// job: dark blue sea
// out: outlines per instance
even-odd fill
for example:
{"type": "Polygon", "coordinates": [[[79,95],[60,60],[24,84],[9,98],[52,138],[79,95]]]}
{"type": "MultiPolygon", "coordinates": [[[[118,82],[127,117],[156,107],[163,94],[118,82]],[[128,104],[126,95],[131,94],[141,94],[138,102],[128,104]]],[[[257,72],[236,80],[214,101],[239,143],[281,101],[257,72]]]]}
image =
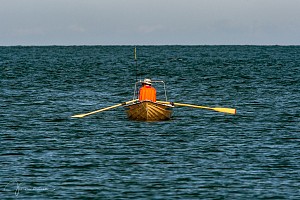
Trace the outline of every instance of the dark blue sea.
{"type": "MultiPolygon", "coordinates": [[[[134,46],[56,46],[28,47],[0,47],[0,199],[181,199],[300,199],[300,46],[137,46],[137,68],[134,59],[134,46]],[[117,108],[82,118],[70,118],[75,114],[85,113],[128,101],[132,99],[136,80],[147,78],[165,81],[169,101],[213,107],[237,108],[237,114],[233,115],[202,109],[175,106],[172,120],[160,122],[140,122],[128,120],[122,106],[117,108]]],[[[158,95],[163,88],[157,85],[158,95]]]]}

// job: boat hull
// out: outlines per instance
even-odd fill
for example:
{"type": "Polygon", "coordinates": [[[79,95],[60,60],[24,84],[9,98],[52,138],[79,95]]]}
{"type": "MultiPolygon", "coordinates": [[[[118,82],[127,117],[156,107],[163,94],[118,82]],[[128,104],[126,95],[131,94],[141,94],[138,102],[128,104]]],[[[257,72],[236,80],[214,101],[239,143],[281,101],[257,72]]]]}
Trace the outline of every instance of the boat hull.
{"type": "Polygon", "coordinates": [[[163,104],[150,101],[142,101],[140,102],[136,102],[136,103],[125,106],[127,117],[132,120],[143,121],[159,121],[170,120],[172,114],[172,110],[173,106],[169,104],[163,104]]]}

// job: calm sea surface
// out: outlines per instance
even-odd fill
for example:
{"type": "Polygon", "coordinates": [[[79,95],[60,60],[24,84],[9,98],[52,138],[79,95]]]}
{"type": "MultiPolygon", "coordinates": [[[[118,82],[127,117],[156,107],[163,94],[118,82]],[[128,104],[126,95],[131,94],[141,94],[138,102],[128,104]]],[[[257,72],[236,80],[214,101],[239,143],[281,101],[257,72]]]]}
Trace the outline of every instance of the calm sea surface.
{"type": "MultiPolygon", "coordinates": [[[[53,46],[49,47],[0,47],[0,199],[92,199],[291,199],[300,199],[300,46],[138,46],[138,79],[149,78],[166,81],[169,101],[215,107],[237,108],[237,115],[230,115],[206,110],[183,107],[174,108],[173,120],[164,122],[143,122],[129,121],[122,107],[78,119],[69,117],[75,114],[84,113],[132,100],[136,75],[133,51],[134,46],[72,46],[68,47],[53,46]]],[[[161,91],[161,87],[157,85],[157,90],[161,91]]]]}

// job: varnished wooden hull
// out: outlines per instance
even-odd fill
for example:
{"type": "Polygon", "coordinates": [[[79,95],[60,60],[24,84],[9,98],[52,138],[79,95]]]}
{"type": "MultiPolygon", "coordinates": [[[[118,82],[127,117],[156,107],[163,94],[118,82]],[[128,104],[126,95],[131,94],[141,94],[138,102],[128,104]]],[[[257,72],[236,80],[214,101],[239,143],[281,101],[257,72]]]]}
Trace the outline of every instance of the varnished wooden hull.
{"type": "Polygon", "coordinates": [[[161,121],[168,120],[171,118],[173,105],[172,107],[172,105],[156,103],[157,102],[145,101],[141,101],[143,102],[139,102],[126,106],[125,107],[128,118],[132,120],[145,121],[161,121]]]}

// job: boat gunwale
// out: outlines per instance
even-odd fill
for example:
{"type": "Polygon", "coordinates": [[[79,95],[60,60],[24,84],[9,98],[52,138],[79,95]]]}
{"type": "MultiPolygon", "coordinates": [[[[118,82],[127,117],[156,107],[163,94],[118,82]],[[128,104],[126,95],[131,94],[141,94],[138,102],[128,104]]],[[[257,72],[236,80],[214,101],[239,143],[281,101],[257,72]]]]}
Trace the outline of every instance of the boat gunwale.
{"type": "Polygon", "coordinates": [[[145,100],[141,101],[137,101],[123,106],[125,107],[129,107],[133,105],[141,104],[142,103],[147,102],[159,105],[166,106],[172,108],[176,107],[175,106],[171,104],[167,104],[158,102],[154,102],[149,100],[145,100]]]}

